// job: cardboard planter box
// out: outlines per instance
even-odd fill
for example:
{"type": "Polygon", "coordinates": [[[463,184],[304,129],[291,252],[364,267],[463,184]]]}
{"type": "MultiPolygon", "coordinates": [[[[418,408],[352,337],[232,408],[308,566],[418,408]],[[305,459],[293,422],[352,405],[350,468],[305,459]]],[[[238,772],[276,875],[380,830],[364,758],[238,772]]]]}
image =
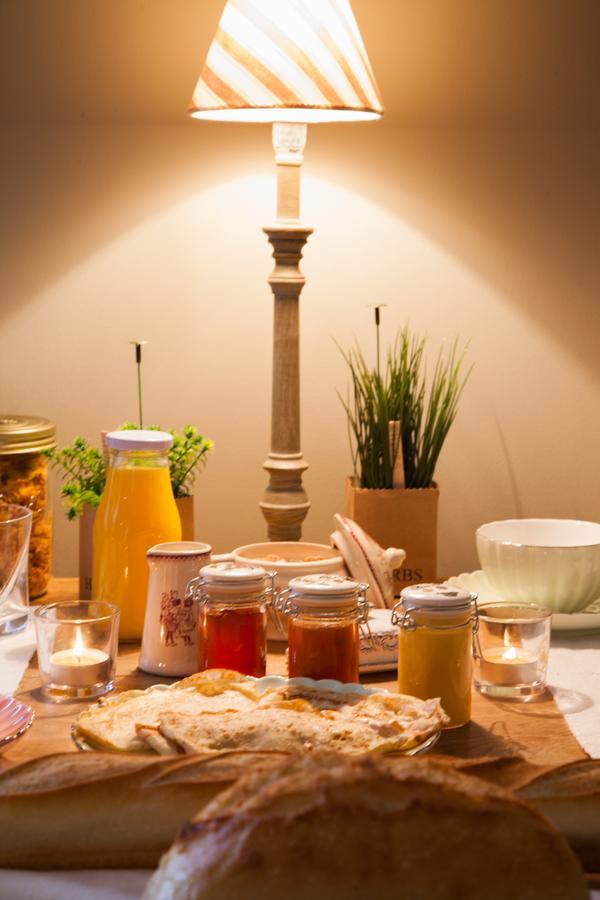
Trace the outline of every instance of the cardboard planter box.
{"type": "Polygon", "coordinates": [[[437,524],[439,489],[437,485],[423,489],[364,489],[356,487],[352,477],[346,479],[345,500],[345,515],[355,521],[384,548],[395,547],[405,549],[406,558],[401,568],[395,571],[395,593],[399,594],[402,589],[408,585],[425,582],[435,582],[437,578],[437,524]]]}

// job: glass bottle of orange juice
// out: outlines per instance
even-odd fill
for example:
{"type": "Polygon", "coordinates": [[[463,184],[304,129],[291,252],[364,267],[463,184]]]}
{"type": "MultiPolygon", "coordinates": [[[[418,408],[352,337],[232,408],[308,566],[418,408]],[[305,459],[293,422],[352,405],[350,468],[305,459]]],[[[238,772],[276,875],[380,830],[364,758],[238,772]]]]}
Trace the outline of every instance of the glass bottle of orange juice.
{"type": "Polygon", "coordinates": [[[93,543],[92,598],[117,604],[121,608],[120,640],[141,640],[145,614],[148,574],[146,551],[157,542],[181,541],[181,522],[172,491],[167,454],[173,440],[168,433],[144,430],[110,432],[106,437],[106,443],[111,452],[105,489],[95,517],[93,543]]]}
{"type": "Polygon", "coordinates": [[[445,585],[421,584],[405,588],[401,593],[401,601],[394,606],[392,622],[399,626],[398,651],[398,692],[424,699],[440,698],[442,706],[450,721],[446,727],[453,728],[466,724],[471,718],[472,670],[472,637],[477,625],[476,595],[464,590],[445,585]]]}

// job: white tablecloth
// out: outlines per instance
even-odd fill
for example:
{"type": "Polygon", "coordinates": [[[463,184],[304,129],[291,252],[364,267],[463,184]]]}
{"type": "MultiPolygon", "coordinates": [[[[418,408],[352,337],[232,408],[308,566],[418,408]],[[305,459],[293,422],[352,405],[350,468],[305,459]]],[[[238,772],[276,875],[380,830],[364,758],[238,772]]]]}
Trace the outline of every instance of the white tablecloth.
{"type": "Polygon", "coordinates": [[[555,700],[579,743],[592,758],[600,758],[600,634],[566,639],[553,638],[551,647],[548,678],[555,700]]]}
{"type": "MultiPolygon", "coordinates": [[[[590,756],[600,757],[600,634],[595,636],[553,640],[550,656],[548,681],[558,705],[576,738],[590,756]]],[[[2,870],[0,874],[0,900],[109,900],[138,900],[151,873],[144,870],[41,872],[2,870]]],[[[9,694],[14,692],[35,649],[35,637],[32,624],[19,635],[0,638],[0,693],[9,694]]],[[[592,900],[600,900],[600,891],[591,893],[592,900]]]]}
{"type": "Polygon", "coordinates": [[[62,872],[42,872],[7,870],[0,870],[0,900],[139,900],[152,871],[147,870],[86,870],[62,872]]]}

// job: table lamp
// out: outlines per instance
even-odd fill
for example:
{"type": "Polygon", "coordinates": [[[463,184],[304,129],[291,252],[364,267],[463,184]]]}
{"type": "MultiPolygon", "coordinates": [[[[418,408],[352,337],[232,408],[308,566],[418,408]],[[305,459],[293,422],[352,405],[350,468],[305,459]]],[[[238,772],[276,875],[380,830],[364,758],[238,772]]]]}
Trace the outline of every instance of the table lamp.
{"type": "Polygon", "coordinates": [[[275,223],[263,229],[272,245],[275,266],[269,281],[274,297],[271,445],[264,467],[271,476],[260,506],[268,525],[269,540],[300,540],[302,524],[310,505],[301,477],[308,466],[300,449],[299,314],[299,299],[305,280],[299,268],[303,248],[312,230],[300,222],[300,174],[309,123],[364,121],[379,118],[383,113],[381,98],[349,0],[228,0],[188,110],[192,117],[206,120],[272,124],[277,177],[277,215],[275,223]]]}

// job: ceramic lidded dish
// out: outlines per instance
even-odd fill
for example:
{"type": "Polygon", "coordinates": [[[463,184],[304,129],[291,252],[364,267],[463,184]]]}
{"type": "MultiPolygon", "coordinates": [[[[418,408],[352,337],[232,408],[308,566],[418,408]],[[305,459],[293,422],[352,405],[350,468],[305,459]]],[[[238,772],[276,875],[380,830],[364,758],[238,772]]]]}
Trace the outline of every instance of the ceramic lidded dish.
{"type": "MultiPolygon", "coordinates": [[[[239,564],[250,561],[254,564],[276,573],[275,587],[278,592],[287,588],[290,580],[310,574],[345,574],[344,560],[337,549],[325,544],[306,542],[261,542],[242,546],[235,549],[228,557],[239,564]]],[[[280,629],[269,623],[268,638],[272,640],[287,641],[287,621],[277,613],[275,613],[280,629]]]]}
{"type": "Polygon", "coordinates": [[[537,603],[559,613],[574,613],[587,607],[600,596],[600,523],[561,519],[515,519],[485,523],[476,532],[477,549],[483,570],[492,587],[507,601],[537,603]]]}

